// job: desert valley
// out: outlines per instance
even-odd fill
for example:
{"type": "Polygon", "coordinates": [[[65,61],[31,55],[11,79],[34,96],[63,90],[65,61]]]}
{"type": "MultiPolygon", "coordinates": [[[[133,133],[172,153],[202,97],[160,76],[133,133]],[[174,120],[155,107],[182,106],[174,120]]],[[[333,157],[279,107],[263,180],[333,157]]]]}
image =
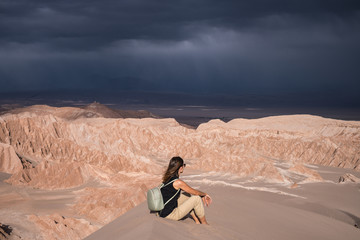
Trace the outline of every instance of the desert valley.
{"type": "Polygon", "coordinates": [[[95,103],[85,107],[54,107],[39,105],[16,109],[0,114],[0,239],[108,239],[168,239],[169,234],[176,239],[360,239],[360,122],[337,120],[309,115],[297,115],[277,116],[255,119],[234,119],[226,123],[218,119],[201,124],[196,128],[178,123],[175,119],[159,117],[144,111],[134,111],[120,112],[95,103]],[[180,156],[188,163],[184,179],[192,185],[206,190],[214,199],[213,205],[206,209],[210,226],[197,226],[189,219],[178,222],[158,218],[147,210],[145,200],[148,189],[160,184],[162,174],[171,156],[180,156]]]}

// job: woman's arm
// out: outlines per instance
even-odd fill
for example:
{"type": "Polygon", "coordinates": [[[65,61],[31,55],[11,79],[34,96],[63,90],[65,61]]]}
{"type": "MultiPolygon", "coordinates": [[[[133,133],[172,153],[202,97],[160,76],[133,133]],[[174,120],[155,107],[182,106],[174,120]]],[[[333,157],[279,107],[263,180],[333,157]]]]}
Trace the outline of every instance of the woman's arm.
{"type": "Polygon", "coordinates": [[[206,193],[202,192],[192,188],[183,181],[179,179],[173,183],[173,187],[177,190],[180,188],[182,190],[188,193],[193,195],[197,195],[203,197],[207,195],[206,193]]]}
{"type": "Polygon", "coordinates": [[[173,183],[173,187],[177,190],[180,189],[188,193],[193,195],[197,195],[203,198],[203,201],[206,206],[208,206],[210,205],[212,201],[211,197],[207,194],[203,192],[192,188],[183,181],[179,179],[173,183]]]}

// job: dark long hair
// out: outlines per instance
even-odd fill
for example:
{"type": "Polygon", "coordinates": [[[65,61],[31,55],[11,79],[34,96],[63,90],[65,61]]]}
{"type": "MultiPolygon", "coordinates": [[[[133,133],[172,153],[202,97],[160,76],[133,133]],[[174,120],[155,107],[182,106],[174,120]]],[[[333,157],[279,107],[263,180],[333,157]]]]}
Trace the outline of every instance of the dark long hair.
{"type": "Polygon", "coordinates": [[[183,167],[184,162],[182,158],[178,156],[171,158],[171,159],[169,163],[168,167],[164,174],[162,179],[164,183],[168,182],[171,178],[175,176],[175,177],[179,177],[178,172],[179,169],[182,165],[183,167]]]}

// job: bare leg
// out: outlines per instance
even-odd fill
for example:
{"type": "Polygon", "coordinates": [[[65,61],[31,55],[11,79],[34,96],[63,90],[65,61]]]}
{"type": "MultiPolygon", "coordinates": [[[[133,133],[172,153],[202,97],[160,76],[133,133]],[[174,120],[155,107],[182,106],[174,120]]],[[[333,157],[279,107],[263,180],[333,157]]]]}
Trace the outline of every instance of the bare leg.
{"type": "Polygon", "coordinates": [[[200,221],[199,220],[193,211],[191,211],[190,214],[193,219],[194,220],[196,224],[200,224],[200,221]]]}
{"type": "Polygon", "coordinates": [[[203,224],[209,225],[207,221],[206,220],[205,215],[204,217],[200,218],[199,219],[202,225],[203,224]]]}

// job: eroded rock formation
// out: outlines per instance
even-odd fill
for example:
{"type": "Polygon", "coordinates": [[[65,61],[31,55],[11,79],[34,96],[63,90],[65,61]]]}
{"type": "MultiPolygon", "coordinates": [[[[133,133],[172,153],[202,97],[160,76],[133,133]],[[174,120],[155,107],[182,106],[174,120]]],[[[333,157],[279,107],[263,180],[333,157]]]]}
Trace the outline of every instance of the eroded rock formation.
{"type": "Polygon", "coordinates": [[[19,171],[13,170],[14,175],[7,181],[12,184],[25,185],[49,189],[74,187],[83,184],[91,178],[103,180],[120,171],[154,173],[158,173],[164,164],[163,160],[175,155],[179,155],[189,160],[193,167],[204,170],[229,172],[242,176],[264,177],[268,180],[283,182],[289,181],[285,175],[281,174],[273,164],[277,161],[283,161],[298,165],[291,170],[318,181],[321,177],[299,165],[306,163],[338,167],[345,167],[358,170],[360,163],[360,124],[356,122],[349,122],[304,115],[273,117],[253,120],[237,119],[227,123],[216,120],[200,125],[197,130],[185,128],[172,119],[116,119],[94,118],[68,120],[74,114],[73,109],[59,109],[46,107],[34,112],[26,112],[4,115],[0,121],[0,140],[3,146],[13,147],[18,155],[29,156],[36,167],[21,169],[13,150],[11,163],[19,171]],[[41,179],[48,178],[46,183],[41,179]]]}

